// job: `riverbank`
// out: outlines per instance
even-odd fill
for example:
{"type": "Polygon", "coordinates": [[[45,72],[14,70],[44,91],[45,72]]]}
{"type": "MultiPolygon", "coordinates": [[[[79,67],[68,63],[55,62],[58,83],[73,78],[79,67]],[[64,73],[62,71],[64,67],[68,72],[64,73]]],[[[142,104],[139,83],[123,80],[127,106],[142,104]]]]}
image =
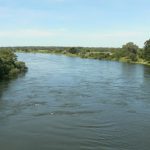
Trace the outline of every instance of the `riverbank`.
{"type": "Polygon", "coordinates": [[[79,53],[75,54],[69,53],[65,51],[53,52],[55,51],[45,50],[38,50],[32,51],[34,50],[28,51],[18,50],[20,51],[16,51],[16,52],[23,53],[41,53],[50,54],[63,55],[71,57],[78,57],[86,59],[94,59],[103,60],[116,61],[126,63],[137,64],[146,65],[150,66],[150,63],[141,58],[138,58],[137,61],[131,61],[131,60],[124,57],[117,59],[119,58],[109,57],[107,56],[113,56],[113,53],[109,52],[97,52],[96,55],[91,55],[94,54],[89,52],[87,53],[79,53]],[[103,58],[104,56],[106,58],[103,58]],[[102,56],[103,54],[103,57],[102,56]]]}

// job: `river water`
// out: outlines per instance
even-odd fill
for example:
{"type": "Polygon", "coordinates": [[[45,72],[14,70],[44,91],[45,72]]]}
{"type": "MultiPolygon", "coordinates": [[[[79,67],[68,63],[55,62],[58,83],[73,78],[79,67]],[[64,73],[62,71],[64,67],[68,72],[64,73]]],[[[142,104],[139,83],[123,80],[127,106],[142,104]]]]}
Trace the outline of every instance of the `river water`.
{"type": "Polygon", "coordinates": [[[107,61],[103,61],[62,56],[57,55],[43,54],[18,53],[18,60],[25,61],[29,69],[25,75],[21,75],[17,78],[9,81],[0,81],[0,150],[149,150],[150,148],[150,67],[140,65],[107,61]]]}

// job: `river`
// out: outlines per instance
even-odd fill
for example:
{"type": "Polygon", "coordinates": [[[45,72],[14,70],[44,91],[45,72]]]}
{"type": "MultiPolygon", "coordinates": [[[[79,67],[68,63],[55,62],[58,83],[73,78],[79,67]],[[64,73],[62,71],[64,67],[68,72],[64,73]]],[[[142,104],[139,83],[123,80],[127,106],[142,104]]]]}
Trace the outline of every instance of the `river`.
{"type": "Polygon", "coordinates": [[[25,61],[28,67],[28,72],[15,79],[0,82],[0,149],[3,150],[149,150],[150,148],[150,67],[142,65],[124,63],[109,61],[103,61],[88,59],[83,59],[75,57],[70,57],[59,55],[41,54],[21,53],[17,53],[19,61],[25,61]]]}

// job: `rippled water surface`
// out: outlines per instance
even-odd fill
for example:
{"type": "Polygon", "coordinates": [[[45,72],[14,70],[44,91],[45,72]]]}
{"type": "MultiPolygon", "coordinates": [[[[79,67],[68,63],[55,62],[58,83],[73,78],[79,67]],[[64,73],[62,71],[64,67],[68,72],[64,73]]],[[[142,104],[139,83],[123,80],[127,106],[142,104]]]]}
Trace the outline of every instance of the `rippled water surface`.
{"type": "Polygon", "coordinates": [[[0,82],[0,150],[150,150],[150,67],[139,65],[115,62],[75,58],[63,56],[44,54],[28,54],[18,53],[18,59],[26,62],[29,69],[26,74],[10,81],[4,81],[0,82]]]}

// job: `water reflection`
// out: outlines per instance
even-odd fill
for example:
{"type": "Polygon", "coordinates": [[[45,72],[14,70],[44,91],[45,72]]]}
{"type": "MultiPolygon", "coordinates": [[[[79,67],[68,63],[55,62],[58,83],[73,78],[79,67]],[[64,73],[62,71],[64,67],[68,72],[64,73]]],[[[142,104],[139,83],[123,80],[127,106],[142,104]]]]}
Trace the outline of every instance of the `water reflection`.
{"type": "Polygon", "coordinates": [[[27,72],[27,71],[23,73],[22,73],[17,76],[14,77],[10,79],[5,79],[0,81],[0,101],[3,93],[3,92],[7,91],[8,87],[9,89],[9,84],[10,84],[19,78],[20,78],[24,77],[27,72]]]}
{"type": "Polygon", "coordinates": [[[149,66],[145,66],[144,69],[144,76],[146,79],[150,79],[150,67],[149,66]]]}
{"type": "Polygon", "coordinates": [[[13,101],[11,101],[12,99],[11,97],[11,93],[9,93],[9,89],[12,88],[14,83],[16,83],[17,79],[18,81],[20,77],[21,78],[25,77],[25,73],[22,73],[17,76],[10,79],[5,79],[0,81],[0,120],[4,119],[2,120],[9,119],[7,118],[17,114],[18,112],[19,114],[19,111],[18,106],[17,108],[14,104],[13,106],[13,101]],[[5,98],[6,95],[10,95],[8,98],[5,98]]]}

